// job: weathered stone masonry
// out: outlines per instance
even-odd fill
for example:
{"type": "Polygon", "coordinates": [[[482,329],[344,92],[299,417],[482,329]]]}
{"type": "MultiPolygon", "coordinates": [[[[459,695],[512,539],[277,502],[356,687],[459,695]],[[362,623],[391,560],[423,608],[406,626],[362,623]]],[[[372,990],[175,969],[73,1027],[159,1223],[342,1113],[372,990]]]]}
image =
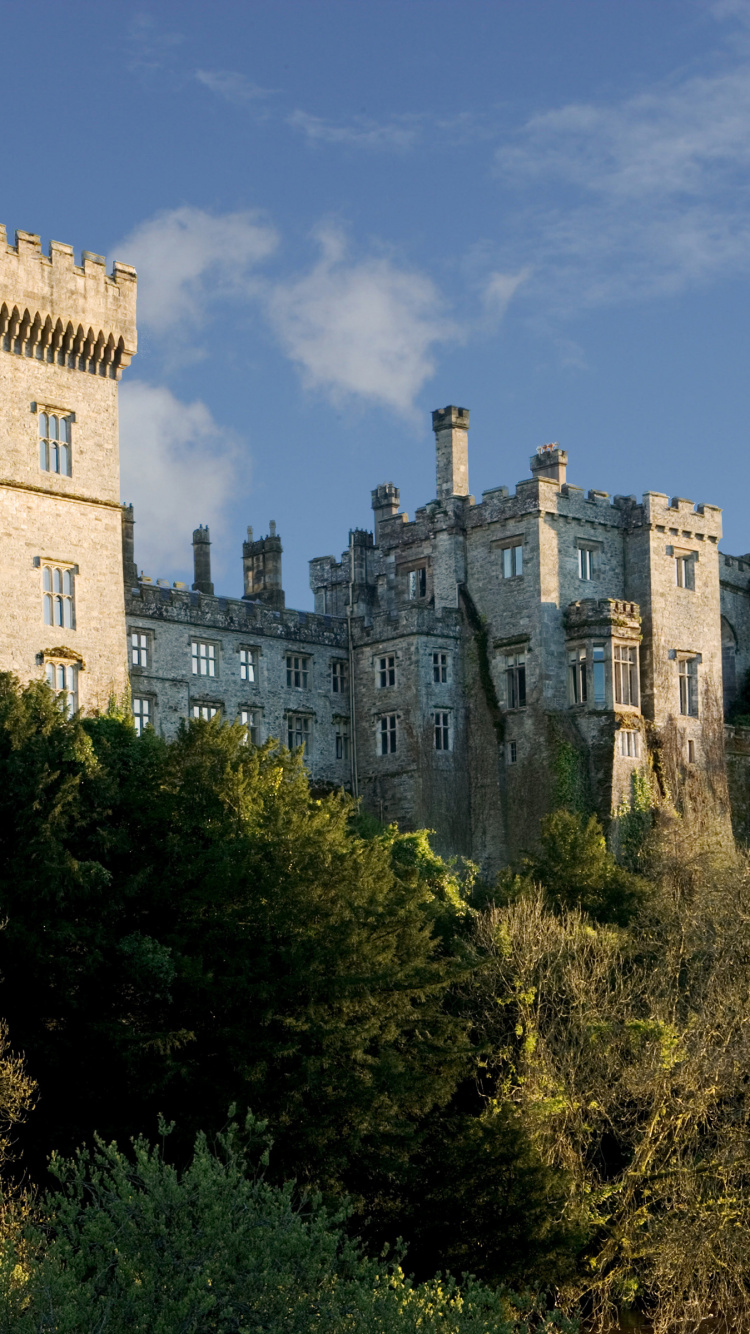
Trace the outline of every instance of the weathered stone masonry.
{"type": "MultiPolygon", "coordinates": [[[[273,522],[266,536],[248,535],[242,547],[242,597],[217,597],[212,580],[208,528],[195,529],[193,588],[138,575],[133,509],[119,504],[117,384],[136,349],[134,269],[117,263],[109,276],[100,257],[86,252],[77,266],[71,248],[54,242],[44,256],[37,236],[19,232],[12,247],[0,228],[0,552],[6,587],[0,665],[26,679],[42,676],[84,710],[100,708],[129,681],[136,724],[173,736],[185,719],[220,715],[242,722],[252,740],[301,745],[315,782],[353,789],[378,818],[432,828],[440,851],[471,856],[490,872],[535,840],[540,816],[559,802],[596,808],[606,820],[630,803],[638,774],[687,813],[708,793],[721,819],[727,817],[723,711],[731,707],[750,669],[750,558],[719,554],[720,510],[649,491],[641,499],[583,490],[567,481],[567,454],[556,445],[543,446],[531,460],[531,477],[483,492],[480,504],[469,493],[468,410],[451,406],[434,413],[437,494],[409,520],[391,481],[372,491],[373,532],[352,530],[347,552],[310,561],[315,613],[286,609],[282,576],[282,544],[273,522]]],[[[736,830],[748,838],[750,729],[726,729],[736,830]]]]}

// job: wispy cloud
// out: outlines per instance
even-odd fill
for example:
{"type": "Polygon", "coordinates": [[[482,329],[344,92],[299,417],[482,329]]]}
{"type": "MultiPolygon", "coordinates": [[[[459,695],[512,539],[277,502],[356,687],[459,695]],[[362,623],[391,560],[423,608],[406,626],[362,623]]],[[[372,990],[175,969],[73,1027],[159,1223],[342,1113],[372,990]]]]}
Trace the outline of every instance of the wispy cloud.
{"type": "Polygon", "coordinates": [[[461,331],[447,319],[439,292],[431,280],[420,273],[396,265],[389,257],[378,256],[357,260],[350,259],[343,236],[332,230],[320,232],[321,258],[308,274],[277,285],[270,296],[269,312],[275,330],[289,357],[300,367],[307,387],[325,392],[335,403],[354,396],[411,413],[416,395],[435,370],[434,352],[439,343],[461,337],[461,331]]]}
{"type": "Polygon", "coordinates": [[[287,118],[287,123],[291,128],[301,131],[310,144],[333,144],[379,150],[409,150],[416,144],[422,129],[422,118],[415,116],[401,116],[381,122],[362,116],[339,122],[328,121],[302,110],[295,110],[287,118]]]}
{"type": "Polygon", "coordinates": [[[249,461],[234,432],[219,425],[203,402],[185,403],[174,396],[168,388],[127,380],[120,390],[121,486],[123,499],[134,504],[136,523],[136,558],[140,567],[153,576],[174,577],[191,564],[190,545],[192,530],[202,522],[219,531],[235,488],[239,460],[246,478],[249,461]]]}
{"type": "Polygon", "coordinates": [[[234,106],[243,107],[250,105],[256,105],[274,95],[274,90],[263,87],[253,82],[237,71],[225,70],[212,70],[198,69],[195,75],[196,80],[220,98],[234,106]]]}
{"type": "Polygon", "coordinates": [[[675,79],[650,92],[613,104],[573,104],[532,117],[512,142],[497,150],[496,167],[504,186],[514,188],[525,201],[514,218],[515,243],[506,247],[502,258],[533,265],[534,275],[525,292],[537,301],[542,295],[559,314],[588,306],[673,292],[723,274],[750,270],[750,64],[740,63],[718,74],[675,79]]]}
{"type": "Polygon", "coordinates": [[[125,29],[124,38],[124,46],[127,67],[134,73],[153,74],[173,64],[176,50],[185,43],[185,35],[177,31],[167,31],[161,28],[152,15],[140,9],[132,15],[125,29]]]}
{"type": "Polygon", "coordinates": [[[255,269],[275,251],[278,241],[276,230],[256,213],[236,212],[216,216],[197,208],[185,206],[159,214],[140,225],[116,246],[117,256],[136,266],[139,279],[139,323],[159,334],[181,327],[186,331],[207,320],[206,312],[216,299],[245,298],[256,292],[255,269]]]}

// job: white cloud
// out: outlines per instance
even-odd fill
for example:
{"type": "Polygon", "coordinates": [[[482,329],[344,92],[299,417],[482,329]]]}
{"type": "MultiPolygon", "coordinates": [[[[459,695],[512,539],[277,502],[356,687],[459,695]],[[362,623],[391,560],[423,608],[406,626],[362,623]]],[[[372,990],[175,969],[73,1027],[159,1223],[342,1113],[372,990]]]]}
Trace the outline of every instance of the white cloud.
{"type": "Polygon", "coordinates": [[[196,79],[216,95],[234,106],[245,106],[265,99],[273,95],[273,90],[262,87],[249,80],[239,72],[224,70],[210,70],[198,69],[195,75],[196,79]]]}
{"type": "Polygon", "coordinates": [[[125,501],[134,503],[136,524],[136,561],[152,577],[173,576],[190,565],[192,531],[202,523],[219,530],[236,486],[237,469],[241,465],[245,479],[249,462],[233,432],[219,425],[203,402],[183,403],[166,388],[135,381],[124,381],[120,391],[121,493],[125,501]]]}
{"type": "Polygon", "coordinates": [[[405,150],[412,148],[418,139],[421,129],[420,119],[411,115],[380,122],[364,116],[357,117],[347,123],[330,122],[301,110],[296,110],[287,117],[287,124],[294,129],[300,130],[312,144],[329,143],[370,149],[405,150]]]}
{"type": "Polygon", "coordinates": [[[613,104],[573,104],[532,117],[512,142],[498,150],[496,163],[504,184],[524,192],[527,203],[514,220],[516,243],[503,254],[503,261],[532,263],[535,275],[526,289],[561,313],[603,303],[669,293],[728,273],[750,272],[750,65],[742,61],[715,75],[676,78],[647,93],[613,104]]]}
{"type": "Polygon", "coordinates": [[[505,314],[508,306],[518,289],[530,277],[531,269],[527,267],[516,273],[493,272],[488,275],[485,281],[482,293],[482,299],[489,318],[494,322],[499,322],[505,314]]]}
{"type": "Polygon", "coordinates": [[[138,323],[158,333],[205,322],[208,304],[218,298],[246,296],[255,292],[254,273],[256,266],[269,257],[277,246],[276,230],[254,212],[236,212],[215,216],[198,208],[184,206],[160,214],[141,224],[114,248],[117,258],[135,265],[138,272],[138,323]]]}
{"type": "Polygon", "coordinates": [[[277,285],[270,296],[269,312],[274,327],[288,355],[302,370],[307,387],[324,391],[335,403],[353,395],[411,413],[415,396],[434,372],[433,350],[439,342],[460,336],[458,329],[445,318],[439,293],[430,279],[418,273],[398,267],[387,257],[373,257],[358,261],[348,260],[344,240],[334,231],[321,232],[322,258],[305,277],[277,285]]]}

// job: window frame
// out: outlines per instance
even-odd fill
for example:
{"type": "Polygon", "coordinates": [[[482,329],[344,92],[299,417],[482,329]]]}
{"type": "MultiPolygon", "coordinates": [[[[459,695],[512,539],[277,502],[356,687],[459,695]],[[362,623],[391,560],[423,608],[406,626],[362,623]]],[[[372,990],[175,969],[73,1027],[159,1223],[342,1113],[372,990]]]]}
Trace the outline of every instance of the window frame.
{"type": "Polygon", "coordinates": [[[310,689],[309,681],[312,659],[311,655],[291,652],[285,652],[286,688],[303,691],[310,689]],[[295,677],[300,678],[295,681],[295,677]]]}
{"type": "Polygon", "coordinates": [[[674,551],[676,587],[689,591],[695,591],[695,568],[697,561],[697,553],[684,551],[674,551]]]}
{"type": "Polygon", "coordinates": [[[397,681],[397,656],[395,652],[376,655],[376,689],[388,689],[395,688],[397,681]]]}
{"type": "Polygon", "coordinates": [[[338,721],[335,725],[335,757],[337,761],[348,762],[351,754],[350,747],[350,736],[348,726],[338,721]]]}
{"type": "Polygon", "coordinates": [[[57,697],[64,693],[67,697],[66,704],[66,713],[68,718],[72,718],[79,710],[79,676],[81,668],[81,662],[54,657],[45,659],[45,679],[47,684],[54,692],[57,697]]]}
{"type": "Polygon", "coordinates": [[[259,650],[255,645],[242,645],[237,648],[238,655],[240,679],[244,684],[257,686],[259,683],[258,679],[259,669],[259,650]]]}
{"type": "Polygon", "coordinates": [[[148,726],[154,727],[155,699],[153,695],[140,693],[131,696],[131,707],[136,733],[140,737],[148,726]],[[142,705],[146,706],[144,713],[142,705]],[[136,703],[140,706],[137,710],[136,703]]]}
{"type": "Polygon", "coordinates": [[[418,601],[424,601],[427,596],[427,568],[426,563],[406,571],[407,583],[407,594],[409,602],[418,601]]]}
{"type": "Polygon", "coordinates": [[[153,635],[151,631],[143,630],[139,627],[135,628],[131,626],[129,630],[129,636],[130,642],[129,646],[130,666],[131,670],[134,668],[147,671],[152,664],[152,643],[153,635]],[[132,643],[135,638],[142,642],[136,644],[132,643]],[[145,659],[141,655],[145,655],[145,659]]]}
{"type": "Polygon", "coordinates": [[[433,731],[433,749],[437,752],[442,753],[451,752],[453,748],[453,740],[452,711],[445,708],[433,709],[432,717],[433,731]]]}
{"type": "Polygon", "coordinates": [[[217,679],[219,674],[219,650],[220,646],[215,640],[191,638],[191,675],[199,679],[217,679]],[[198,670],[202,662],[206,663],[207,670],[198,670]],[[205,649],[207,653],[201,654],[200,649],[205,649]]]}
{"type": "Polygon", "coordinates": [[[75,413],[58,407],[37,405],[38,429],[37,434],[39,453],[39,468],[41,472],[57,476],[72,477],[72,426],[75,421],[75,413]],[[50,431],[53,420],[56,425],[55,432],[50,431]],[[65,466],[62,466],[63,450],[65,466]],[[43,422],[45,426],[44,435],[42,431],[43,422]]]}
{"type": "Polygon", "coordinates": [[[586,646],[568,648],[568,679],[569,701],[572,706],[588,704],[588,651],[586,646]]]}
{"type": "Polygon", "coordinates": [[[640,760],[640,732],[634,728],[620,728],[619,733],[620,742],[619,753],[623,758],[640,760]]]}
{"type": "Polygon", "coordinates": [[[237,721],[246,729],[246,741],[255,746],[261,745],[260,733],[261,727],[261,710],[255,706],[251,706],[239,705],[237,716],[237,721]],[[252,722],[248,722],[248,718],[252,719],[252,722]]]}
{"type": "Polygon", "coordinates": [[[598,557],[599,549],[598,545],[581,540],[576,542],[578,569],[578,578],[580,582],[594,582],[598,575],[598,557]]]}
{"type": "Polygon", "coordinates": [[[223,715],[223,705],[220,701],[202,700],[190,700],[190,718],[194,720],[210,721],[214,717],[223,715]]]}
{"type": "Polygon", "coordinates": [[[518,744],[516,740],[507,741],[507,750],[506,761],[508,765],[515,765],[518,760],[518,744]]]}
{"type": "Polygon", "coordinates": [[[304,757],[309,758],[312,752],[313,718],[311,714],[297,710],[287,710],[285,715],[284,728],[287,740],[287,749],[294,754],[301,748],[304,757]],[[294,739],[298,734],[302,739],[298,742],[294,739]]]}
{"type": "Polygon", "coordinates": [[[689,655],[685,654],[678,659],[678,683],[680,716],[698,718],[699,714],[699,681],[698,668],[700,661],[700,655],[696,654],[689,655]]]}
{"type": "Polygon", "coordinates": [[[613,681],[613,694],[615,707],[640,709],[640,666],[638,645],[616,642],[612,643],[613,681]],[[621,654],[633,655],[625,658],[621,654]]]}
{"type": "Polygon", "coordinates": [[[382,757],[389,755],[396,754],[398,750],[398,715],[394,711],[380,715],[377,721],[377,754],[382,757]]]}
{"type": "Polygon", "coordinates": [[[594,642],[592,646],[592,703],[594,707],[606,707],[607,699],[607,661],[606,644],[594,642]]]}
{"type": "Polygon", "coordinates": [[[520,538],[505,542],[497,549],[501,552],[500,573],[503,580],[510,579],[522,578],[524,573],[524,540],[520,538]]]}
{"type": "Polygon", "coordinates": [[[40,562],[43,624],[50,627],[74,630],[77,628],[76,619],[76,592],[75,583],[79,567],[71,562],[55,561],[41,558],[40,562]],[[56,614],[59,610],[59,620],[56,614]]]}
{"type": "Polygon", "coordinates": [[[331,663],[331,675],[330,679],[331,689],[331,693],[341,695],[348,693],[348,664],[346,658],[332,658],[331,663]]]}
{"type": "Polygon", "coordinates": [[[444,650],[432,650],[432,659],[433,684],[441,685],[450,683],[450,678],[451,656],[449,652],[444,650]]]}
{"type": "Polygon", "coordinates": [[[525,650],[521,650],[514,653],[504,653],[505,664],[504,668],[506,697],[506,706],[509,711],[522,709],[527,707],[527,696],[526,663],[527,654],[525,650]]]}

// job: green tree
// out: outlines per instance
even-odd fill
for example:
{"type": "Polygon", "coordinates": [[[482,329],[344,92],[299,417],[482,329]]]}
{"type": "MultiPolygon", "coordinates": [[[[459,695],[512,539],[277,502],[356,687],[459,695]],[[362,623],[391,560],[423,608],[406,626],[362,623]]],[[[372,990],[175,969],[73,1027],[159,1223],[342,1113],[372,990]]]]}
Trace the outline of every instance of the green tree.
{"type": "Polygon", "coordinates": [[[518,869],[502,873],[498,883],[499,897],[507,901],[531,890],[534,885],[542,885],[549,904],[560,908],[579,908],[598,921],[624,925],[629,922],[650,893],[649,882],[618,863],[608,847],[597,816],[587,816],[560,809],[543,818],[541,825],[540,852],[532,857],[527,857],[518,869]]]}
{"type": "MultiPolygon", "coordinates": [[[[0,1328],[18,1334],[212,1334],[264,1331],[268,1334],[306,1334],[314,1328],[337,1334],[523,1334],[530,1329],[572,1331],[573,1327],[556,1314],[467,1280],[460,1291],[450,1279],[412,1286],[395,1259],[370,1260],[343,1229],[344,1211],[331,1217],[317,1197],[300,1198],[292,1185],[269,1185],[262,1171],[249,1171],[237,1131],[229,1129],[212,1153],[204,1135],[198,1135],[191,1160],[181,1172],[166,1162],[161,1152],[138,1138],[131,1159],[104,1142],[70,1160],[53,1159],[52,1169],[61,1187],[43,1200],[44,1225],[27,1229],[24,1246],[6,1238],[0,1254],[0,1328]]],[[[243,1139],[263,1137],[265,1127],[250,1118],[243,1139]]]]}
{"type": "Polygon", "coordinates": [[[8,1020],[44,1093],[33,1129],[38,1163],[55,1147],[68,1152],[95,1130],[118,1140],[137,1132],[161,1110],[179,1120],[186,1142],[201,1125],[219,1127],[232,1100],[255,1106],[274,1123],[279,1169],[335,1190],[365,1191],[373,1179],[397,1178],[415,1145],[420,1121],[433,1106],[446,1103],[472,1061],[464,1023],[443,1004],[447,990],[469,963],[462,937],[466,909],[454,874],[431,853],[425,835],[400,835],[394,827],[363,840],[350,827],[351,803],[342,795],[313,800],[301,762],[284,751],[247,746],[242,728],[216,723],[192,724],[169,746],[151,733],[138,739],[129,721],[112,717],[69,721],[43,684],[21,689],[7,676],[0,683],[0,910],[8,925],[0,940],[0,968],[8,1020]]]}

